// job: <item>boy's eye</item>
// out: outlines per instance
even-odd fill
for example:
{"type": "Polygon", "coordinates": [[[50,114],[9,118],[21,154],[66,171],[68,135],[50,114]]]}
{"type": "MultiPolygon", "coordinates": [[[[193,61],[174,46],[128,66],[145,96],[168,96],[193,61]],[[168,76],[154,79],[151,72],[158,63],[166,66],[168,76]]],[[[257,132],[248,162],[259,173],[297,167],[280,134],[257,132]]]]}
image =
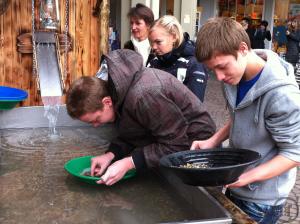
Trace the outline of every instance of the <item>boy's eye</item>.
{"type": "Polygon", "coordinates": [[[218,65],[217,68],[220,69],[226,69],[227,65],[228,64],[220,64],[222,65],[218,65]]]}

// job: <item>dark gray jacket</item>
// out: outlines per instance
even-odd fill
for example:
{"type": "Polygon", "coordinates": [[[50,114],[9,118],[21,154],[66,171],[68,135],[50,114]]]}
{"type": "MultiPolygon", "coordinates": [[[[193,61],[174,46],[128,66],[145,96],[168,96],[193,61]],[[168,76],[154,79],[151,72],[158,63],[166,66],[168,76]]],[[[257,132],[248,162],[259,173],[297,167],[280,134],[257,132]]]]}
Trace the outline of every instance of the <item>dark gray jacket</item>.
{"type": "Polygon", "coordinates": [[[298,31],[290,32],[290,34],[285,36],[287,37],[286,49],[287,48],[286,56],[286,60],[294,66],[295,66],[299,59],[299,50],[300,34],[300,30],[296,30],[298,31]]]}
{"type": "MultiPolygon", "coordinates": [[[[251,47],[254,49],[264,49],[265,47],[265,42],[264,44],[265,39],[268,39],[266,40],[271,41],[271,34],[269,30],[264,30],[257,28],[254,32],[251,44],[251,47]]],[[[251,38],[250,39],[251,41],[251,38]]]]}
{"type": "Polygon", "coordinates": [[[163,71],[155,69],[142,67],[142,57],[136,52],[129,50],[116,50],[105,56],[108,66],[109,81],[110,94],[113,98],[113,102],[118,115],[117,123],[118,137],[111,142],[108,151],[114,153],[116,159],[120,159],[127,156],[132,155],[135,166],[139,170],[145,168],[158,166],[159,159],[164,155],[178,151],[189,150],[191,143],[197,139],[206,139],[213,135],[215,131],[215,124],[199,99],[185,86],[174,77],[163,71]]]}

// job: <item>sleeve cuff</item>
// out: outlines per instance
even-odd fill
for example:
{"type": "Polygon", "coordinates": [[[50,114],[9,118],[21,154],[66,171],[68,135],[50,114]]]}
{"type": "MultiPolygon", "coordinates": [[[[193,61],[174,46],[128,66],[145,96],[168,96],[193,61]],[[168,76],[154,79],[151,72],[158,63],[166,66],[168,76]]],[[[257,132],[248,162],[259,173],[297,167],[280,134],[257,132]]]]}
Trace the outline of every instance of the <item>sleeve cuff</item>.
{"type": "Polygon", "coordinates": [[[115,156],[114,161],[120,160],[120,159],[124,158],[124,156],[122,152],[117,144],[111,143],[109,146],[108,151],[107,149],[105,153],[110,152],[112,152],[115,156]]]}
{"type": "Polygon", "coordinates": [[[147,169],[147,166],[145,158],[143,151],[144,150],[136,150],[132,153],[132,157],[136,170],[138,171],[136,172],[140,172],[143,171],[147,169]]]}

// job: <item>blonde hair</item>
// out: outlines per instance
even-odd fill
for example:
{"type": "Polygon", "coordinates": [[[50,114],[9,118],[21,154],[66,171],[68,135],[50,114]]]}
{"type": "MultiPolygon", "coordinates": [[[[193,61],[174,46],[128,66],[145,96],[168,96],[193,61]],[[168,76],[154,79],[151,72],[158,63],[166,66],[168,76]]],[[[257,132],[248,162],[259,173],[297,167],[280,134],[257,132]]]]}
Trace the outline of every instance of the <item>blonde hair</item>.
{"type": "Polygon", "coordinates": [[[241,24],[230,18],[220,17],[209,19],[200,29],[197,35],[196,50],[196,56],[199,62],[211,59],[216,54],[232,55],[237,58],[237,53],[239,49],[241,42],[245,42],[250,50],[251,48],[250,40],[247,33],[244,29],[241,24]]]}
{"type": "Polygon", "coordinates": [[[176,48],[180,46],[183,41],[184,37],[183,34],[183,30],[180,24],[176,18],[176,17],[169,15],[165,15],[158,19],[159,20],[154,21],[154,23],[151,27],[149,33],[150,33],[156,28],[154,27],[159,27],[157,26],[164,28],[169,34],[174,35],[176,40],[175,43],[174,47],[176,48]]]}

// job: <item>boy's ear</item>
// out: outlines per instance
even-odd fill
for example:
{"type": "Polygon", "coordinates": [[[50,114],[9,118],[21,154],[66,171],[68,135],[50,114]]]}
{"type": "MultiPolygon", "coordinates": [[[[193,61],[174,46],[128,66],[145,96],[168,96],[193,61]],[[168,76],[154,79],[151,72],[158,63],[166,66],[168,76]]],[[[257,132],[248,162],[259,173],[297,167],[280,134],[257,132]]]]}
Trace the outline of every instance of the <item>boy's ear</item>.
{"type": "Polygon", "coordinates": [[[112,107],[113,105],[112,100],[110,96],[107,96],[103,98],[102,101],[101,101],[104,106],[106,105],[107,106],[112,107]]]}
{"type": "Polygon", "coordinates": [[[247,54],[249,50],[248,46],[245,42],[241,42],[239,46],[239,50],[242,55],[246,55],[247,54]]]}

